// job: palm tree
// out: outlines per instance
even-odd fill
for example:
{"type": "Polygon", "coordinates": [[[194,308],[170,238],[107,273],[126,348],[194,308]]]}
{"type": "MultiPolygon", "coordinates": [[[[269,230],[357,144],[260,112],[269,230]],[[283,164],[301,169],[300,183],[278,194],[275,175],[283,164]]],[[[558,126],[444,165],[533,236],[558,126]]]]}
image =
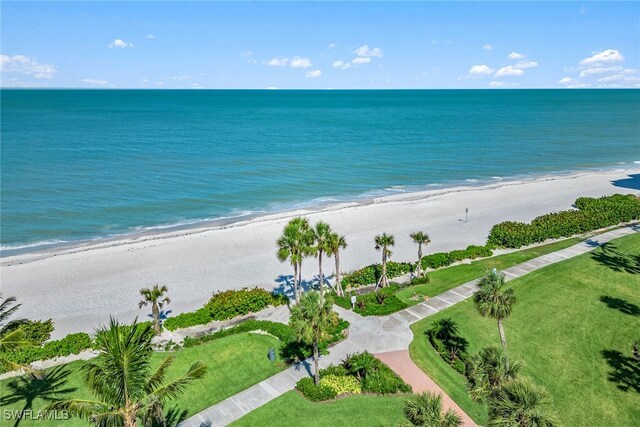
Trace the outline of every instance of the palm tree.
{"type": "Polygon", "coordinates": [[[313,346],[313,353],[315,369],[314,380],[316,384],[319,382],[319,370],[318,366],[319,358],[318,344],[322,341],[329,338],[330,332],[338,323],[338,318],[336,313],[332,310],[333,302],[330,296],[323,299],[317,291],[311,291],[304,294],[301,299],[300,303],[292,307],[289,324],[298,340],[305,343],[313,346]]]}
{"type": "Polygon", "coordinates": [[[454,411],[450,409],[443,413],[442,396],[428,392],[418,394],[412,398],[408,399],[405,405],[404,410],[405,419],[413,426],[428,427],[457,427],[461,425],[462,421],[459,415],[454,411]]]}
{"type": "Polygon", "coordinates": [[[330,248],[335,260],[335,274],[336,278],[335,283],[336,292],[339,296],[343,296],[344,294],[341,283],[340,264],[340,249],[344,249],[347,247],[347,243],[345,237],[340,235],[336,233],[332,233],[329,240],[329,244],[330,248]]]}
{"type": "Polygon", "coordinates": [[[97,398],[96,400],[86,399],[62,400],[49,405],[48,410],[67,411],[71,416],[75,416],[104,427],[117,426],[136,427],[138,418],[145,420],[162,418],[162,407],[165,403],[178,397],[189,383],[202,377],[206,372],[206,368],[201,362],[195,362],[184,375],[168,383],[164,382],[167,371],[174,360],[174,356],[168,356],[155,370],[151,369],[152,346],[151,341],[153,334],[150,325],[134,322],[130,325],[121,324],[111,318],[109,326],[100,328],[96,334],[95,344],[99,354],[94,360],[85,363],[82,369],[85,374],[84,382],[97,398]]]}
{"type": "Polygon", "coordinates": [[[34,374],[38,374],[38,371],[34,370],[28,366],[13,362],[7,357],[9,353],[16,351],[23,347],[30,345],[29,341],[27,340],[23,331],[20,326],[26,323],[25,319],[10,319],[11,316],[20,308],[21,304],[15,304],[16,298],[12,296],[2,300],[0,304],[0,364],[6,371],[21,370],[34,374]]]}
{"type": "Polygon", "coordinates": [[[410,236],[414,242],[418,244],[418,259],[416,269],[416,274],[417,278],[422,276],[422,262],[421,262],[423,255],[422,249],[423,245],[428,245],[431,241],[429,235],[426,233],[418,231],[410,234],[410,236]]]}
{"type": "Polygon", "coordinates": [[[393,235],[388,235],[384,233],[375,237],[376,250],[382,250],[382,274],[378,282],[376,287],[379,286],[384,287],[388,286],[388,281],[386,273],[387,259],[392,256],[392,252],[389,248],[390,246],[394,246],[395,243],[393,235]]]}
{"type": "Polygon", "coordinates": [[[143,298],[139,303],[139,309],[150,304],[152,305],[152,310],[153,324],[155,335],[160,335],[161,331],[161,327],[160,310],[162,309],[171,302],[169,298],[163,295],[169,290],[165,285],[160,286],[157,284],[152,288],[144,288],[140,290],[140,293],[143,298]]]}
{"type": "Polygon", "coordinates": [[[550,407],[552,400],[544,387],[535,384],[526,378],[521,378],[509,382],[502,387],[494,398],[490,399],[488,408],[489,418],[489,426],[547,427],[553,427],[559,425],[550,407]]]}
{"type": "Polygon", "coordinates": [[[500,338],[506,359],[506,368],[509,369],[509,365],[506,339],[502,322],[506,318],[512,313],[513,306],[516,302],[516,298],[512,288],[505,288],[505,278],[504,274],[494,271],[481,279],[478,284],[479,289],[474,295],[474,300],[477,308],[482,316],[488,317],[496,319],[500,338]]]}
{"type": "Polygon", "coordinates": [[[319,274],[320,294],[322,298],[324,294],[324,277],[322,269],[322,261],[323,253],[330,257],[332,254],[331,240],[332,232],[330,225],[321,221],[316,224],[314,229],[312,229],[315,245],[313,249],[318,258],[319,266],[319,274]]]}
{"type": "Polygon", "coordinates": [[[304,257],[311,253],[311,247],[313,243],[313,237],[307,218],[297,217],[291,220],[285,227],[282,235],[277,241],[277,256],[280,261],[283,262],[288,260],[294,268],[294,292],[296,303],[300,303],[300,297],[299,284],[301,281],[301,265],[304,257]]]}
{"type": "Polygon", "coordinates": [[[498,347],[489,346],[482,349],[473,359],[468,368],[467,375],[469,388],[471,397],[475,400],[481,401],[495,396],[504,384],[516,378],[520,368],[520,363],[512,363],[508,368],[506,355],[498,347]]]}

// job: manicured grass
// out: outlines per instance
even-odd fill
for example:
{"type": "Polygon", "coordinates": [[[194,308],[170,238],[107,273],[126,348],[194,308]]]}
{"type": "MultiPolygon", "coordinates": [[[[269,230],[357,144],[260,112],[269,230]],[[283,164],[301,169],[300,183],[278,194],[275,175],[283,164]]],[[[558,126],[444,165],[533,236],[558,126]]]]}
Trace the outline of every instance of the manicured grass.
{"type": "Polygon", "coordinates": [[[345,426],[353,427],[394,426],[402,425],[404,404],[407,396],[386,396],[364,395],[350,396],[327,402],[318,403],[310,402],[296,391],[290,391],[239,419],[231,425],[235,427],[245,426],[249,427],[268,426],[291,426],[302,425],[306,427],[345,426]]]}
{"type": "Polygon", "coordinates": [[[478,278],[486,274],[494,268],[500,270],[523,263],[531,259],[572,246],[584,240],[580,238],[570,238],[561,241],[506,254],[454,266],[433,271],[428,274],[431,280],[428,284],[407,287],[397,293],[397,297],[408,305],[415,305],[424,299],[411,298],[416,295],[433,297],[452,288],[478,278]]]}
{"type": "MultiPolygon", "coordinates": [[[[523,362],[522,374],[530,377],[537,383],[545,386],[555,400],[555,408],[562,423],[567,426],[634,426],[640,419],[640,366],[632,360],[631,349],[634,341],[640,339],[640,235],[636,234],[618,239],[595,251],[533,272],[508,283],[514,288],[518,301],[510,318],[504,321],[510,357],[523,362]]],[[[441,360],[427,341],[425,331],[438,319],[450,317],[458,324],[461,336],[469,340],[469,352],[474,353],[486,345],[500,345],[495,321],[480,317],[471,298],[413,325],[414,339],[410,347],[412,359],[480,424],[486,424],[486,410],[468,397],[465,379],[441,360]]]]}
{"type": "MultiPolygon", "coordinates": [[[[201,361],[207,365],[208,371],[204,378],[194,382],[187,387],[184,393],[176,403],[182,408],[188,410],[188,415],[192,415],[283,370],[286,366],[281,361],[270,362],[268,358],[268,350],[273,347],[277,352],[281,342],[271,336],[252,333],[244,333],[219,339],[194,347],[181,349],[173,353],[175,360],[167,375],[167,380],[172,380],[186,372],[191,364],[196,361],[201,361]]],[[[77,361],[64,366],[70,373],[63,388],[77,388],[76,391],[66,394],[65,398],[92,398],[91,393],[84,387],[83,374],[80,369],[84,362],[77,361]]],[[[19,426],[87,426],[86,421],[74,419],[65,421],[34,421],[24,420],[19,426]]],[[[2,404],[2,410],[21,410],[24,405],[24,400],[8,405],[2,404]]],[[[4,398],[10,392],[6,386],[11,379],[0,381],[0,398],[4,398]]],[[[49,404],[38,397],[33,404],[33,410],[43,409],[49,404]]],[[[158,364],[169,354],[165,353],[156,353],[153,357],[154,363],[158,364]]]]}

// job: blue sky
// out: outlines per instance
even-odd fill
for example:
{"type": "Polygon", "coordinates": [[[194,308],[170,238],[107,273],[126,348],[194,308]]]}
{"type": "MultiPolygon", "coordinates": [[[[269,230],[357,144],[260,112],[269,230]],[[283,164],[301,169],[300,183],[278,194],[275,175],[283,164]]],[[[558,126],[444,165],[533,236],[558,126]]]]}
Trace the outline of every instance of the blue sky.
{"type": "Polygon", "coordinates": [[[640,87],[640,2],[408,2],[339,2],[317,3],[277,2],[269,3],[175,2],[1,2],[2,86],[40,87],[171,88],[477,88],[640,87]]]}

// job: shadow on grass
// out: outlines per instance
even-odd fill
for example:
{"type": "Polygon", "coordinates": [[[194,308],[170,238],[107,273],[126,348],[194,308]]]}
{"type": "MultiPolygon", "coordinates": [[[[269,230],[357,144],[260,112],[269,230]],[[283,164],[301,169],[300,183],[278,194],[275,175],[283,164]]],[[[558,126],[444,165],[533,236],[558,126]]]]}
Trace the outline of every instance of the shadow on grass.
{"type": "Polygon", "coordinates": [[[601,353],[603,357],[612,369],[609,373],[608,380],[613,383],[617,384],[617,388],[625,392],[631,391],[640,392],[640,361],[636,360],[635,358],[626,356],[619,351],[615,350],[603,350],[601,353]]]}
{"type": "Polygon", "coordinates": [[[70,371],[61,366],[45,373],[41,378],[29,375],[23,375],[12,380],[7,383],[4,391],[9,393],[0,400],[2,406],[23,401],[25,402],[19,416],[15,419],[14,427],[19,425],[26,411],[33,410],[33,404],[36,399],[40,399],[46,402],[52,402],[64,399],[65,395],[76,391],[76,388],[64,388],[67,381],[70,371]]]}
{"type": "Polygon", "coordinates": [[[619,298],[604,295],[600,297],[600,301],[606,304],[610,308],[618,310],[623,313],[628,314],[634,316],[640,316],[640,306],[619,298]]]}
{"type": "Polygon", "coordinates": [[[627,254],[620,251],[612,241],[601,245],[601,250],[593,252],[591,256],[595,261],[617,272],[626,272],[632,274],[640,274],[640,255],[627,254]]]}

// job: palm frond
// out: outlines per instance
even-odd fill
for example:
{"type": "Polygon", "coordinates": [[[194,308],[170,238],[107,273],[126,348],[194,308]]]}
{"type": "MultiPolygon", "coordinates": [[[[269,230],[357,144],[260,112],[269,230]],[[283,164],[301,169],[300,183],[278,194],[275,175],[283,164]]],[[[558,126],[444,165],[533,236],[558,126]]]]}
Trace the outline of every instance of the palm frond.
{"type": "Polygon", "coordinates": [[[169,368],[175,359],[175,357],[170,355],[166,357],[149,379],[145,388],[147,393],[151,393],[158,388],[159,388],[164,381],[167,369],[169,368]]]}
{"type": "Polygon", "coordinates": [[[150,393],[150,397],[163,403],[169,400],[173,400],[183,393],[185,387],[194,380],[201,378],[207,373],[207,367],[200,362],[194,362],[186,374],[176,380],[157,388],[150,393]]]}

